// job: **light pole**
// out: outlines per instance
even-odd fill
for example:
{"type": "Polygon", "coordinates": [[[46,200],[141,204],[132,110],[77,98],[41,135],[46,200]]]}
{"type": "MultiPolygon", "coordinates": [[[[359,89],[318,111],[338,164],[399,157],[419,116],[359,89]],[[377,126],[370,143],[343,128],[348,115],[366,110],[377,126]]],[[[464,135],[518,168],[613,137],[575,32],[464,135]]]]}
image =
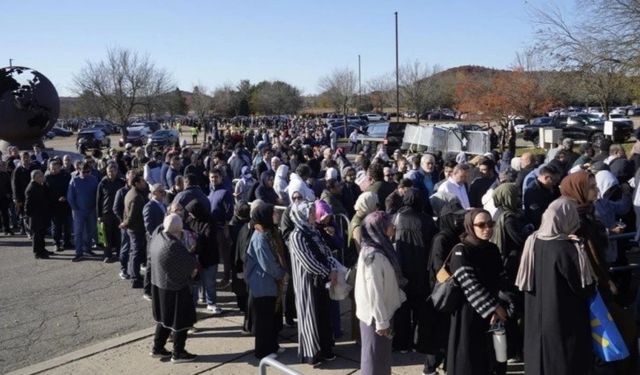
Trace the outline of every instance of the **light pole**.
{"type": "Polygon", "coordinates": [[[13,59],[11,57],[9,60],[9,67],[12,67],[12,63],[13,59]]]}
{"type": "Polygon", "coordinates": [[[361,98],[362,94],[361,87],[361,57],[362,56],[358,55],[358,84],[359,88],[358,105],[358,114],[361,104],[361,98]]]}
{"type": "Polygon", "coordinates": [[[397,11],[393,14],[395,14],[395,31],[396,53],[396,117],[398,122],[400,121],[399,104],[399,64],[398,41],[398,13],[397,11]]]}

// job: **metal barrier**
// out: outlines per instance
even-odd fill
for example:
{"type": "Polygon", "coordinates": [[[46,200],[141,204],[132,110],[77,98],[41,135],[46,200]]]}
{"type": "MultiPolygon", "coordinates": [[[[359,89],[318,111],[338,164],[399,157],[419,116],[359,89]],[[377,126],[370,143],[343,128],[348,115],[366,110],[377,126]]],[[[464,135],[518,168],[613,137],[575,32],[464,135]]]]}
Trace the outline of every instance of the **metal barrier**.
{"type": "Polygon", "coordinates": [[[272,358],[268,357],[265,357],[260,361],[258,370],[260,375],[267,375],[267,367],[272,367],[277,369],[286,374],[293,375],[301,375],[303,374],[292,369],[280,362],[272,358]]]}

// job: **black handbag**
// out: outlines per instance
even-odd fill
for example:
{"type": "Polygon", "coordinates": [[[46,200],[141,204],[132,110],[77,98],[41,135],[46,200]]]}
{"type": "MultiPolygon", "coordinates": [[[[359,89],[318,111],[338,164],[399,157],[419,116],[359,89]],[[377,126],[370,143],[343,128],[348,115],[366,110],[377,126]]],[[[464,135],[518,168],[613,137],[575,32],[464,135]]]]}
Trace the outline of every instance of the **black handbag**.
{"type": "Polygon", "coordinates": [[[458,283],[448,269],[448,261],[451,255],[456,250],[455,246],[450,252],[436,276],[436,282],[432,291],[429,297],[431,300],[435,309],[440,312],[447,313],[451,313],[457,310],[462,304],[464,296],[462,291],[458,283]]]}

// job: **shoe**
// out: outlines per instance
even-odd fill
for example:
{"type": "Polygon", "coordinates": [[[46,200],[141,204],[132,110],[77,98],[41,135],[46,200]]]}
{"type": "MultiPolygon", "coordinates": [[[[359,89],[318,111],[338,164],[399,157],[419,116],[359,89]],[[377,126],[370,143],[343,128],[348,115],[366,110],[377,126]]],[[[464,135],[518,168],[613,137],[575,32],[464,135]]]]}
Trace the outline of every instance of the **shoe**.
{"type": "Polygon", "coordinates": [[[50,255],[48,256],[54,255],[54,252],[46,250],[44,252],[48,255],[50,255]]]}
{"type": "Polygon", "coordinates": [[[222,313],[222,309],[218,307],[214,304],[215,305],[207,305],[207,310],[211,312],[213,316],[214,315],[221,315],[222,313]]]}
{"type": "Polygon", "coordinates": [[[231,286],[231,282],[222,280],[221,282],[217,284],[217,288],[218,290],[222,290],[227,291],[225,290],[230,290],[231,286]]]}
{"type": "Polygon", "coordinates": [[[60,252],[64,251],[64,250],[63,246],[57,245],[56,248],[56,252],[60,252]]]}
{"type": "Polygon", "coordinates": [[[172,363],[181,363],[194,361],[197,357],[198,356],[193,354],[186,352],[188,351],[184,351],[176,354],[175,351],[172,355],[171,360],[172,363]]]}
{"type": "Polygon", "coordinates": [[[132,283],[132,288],[135,289],[142,289],[143,287],[143,282],[140,280],[134,280],[132,283]]]}
{"type": "Polygon", "coordinates": [[[116,262],[116,258],[112,256],[110,257],[105,257],[103,260],[103,262],[108,264],[116,262]]]}
{"type": "Polygon", "coordinates": [[[143,297],[142,295],[143,299],[144,299],[150,302],[152,301],[152,299],[151,295],[147,294],[148,293],[143,293],[143,297]]]}
{"type": "Polygon", "coordinates": [[[162,348],[159,350],[154,349],[150,352],[150,356],[154,358],[165,358],[173,356],[171,355],[173,354],[164,348],[162,348]]]}
{"type": "Polygon", "coordinates": [[[123,271],[122,270],[119,274],[120,279],[125,280],[131,279],[130,278],[130,276],[126,273],[123,271]]]}
{"type": "Polygon", "coordinates": [[[7,231],[9,232],[5,232],[5,236],[14,236],[14,232],[12,231],[7,231]]]}
{"type": "Polygon", "coordinates": [[[283,347],[279,347],[277,351],[277,354],[282,354],[287,350],[283,347]]]}
{"type": "Polygon", "coordinates": [[[188,330],[189,335],[190,334],[194,334],[198,332],[199,331],[197,327],[194,326],[192,327],[188,330]]]}
{"type": "Polygon", "coordinates": [[[336,355],[332,353],[330,356],[322,356],[322,360],[327,361],[333,361],[337,359],[336,355]]]}
{"type": "Polygon", "coordinates": [[[35,259],[48,259],[50,258],[48,254],[46,253],[40,253],[42,254],[37,254],[35,255],[35,259]]]}
{"type": "Polygon", "coordinates": [[[95,257],[96,255],[93,251],[89,250],[85,251],[84,254],[88,256],[95,257]]]}
{"type": "Polygon", "coordinates": [[[84,256],[80,255],[81,256],[75,256],[72,258],[72,262],[77,262],[81,261],[85,259],[84,256]]]}

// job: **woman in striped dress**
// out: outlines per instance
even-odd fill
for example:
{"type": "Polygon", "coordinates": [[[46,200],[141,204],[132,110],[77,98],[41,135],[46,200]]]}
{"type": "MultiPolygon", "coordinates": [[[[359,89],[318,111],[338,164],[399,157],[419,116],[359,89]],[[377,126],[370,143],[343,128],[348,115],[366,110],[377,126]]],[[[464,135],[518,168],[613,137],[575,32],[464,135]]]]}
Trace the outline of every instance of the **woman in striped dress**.
{"type": "Polygon", "coordinates": [[[488,332],[491,326],[499,321],[504,322],[507,318],[507,314],[498,297],[499,290],[505,287],[506,282],[499,251],[496,245],[490,242],[494,224],[489,213],[482,209],[473,208],[465,214],[464,223],[465,232],[462,236],[462,242],[453,247],[449,266],[466,299],[453,314],[451,318],[447,356],[447,375],[485,375],[506,373],[506,363],[496,363],[491,336],[488,332]]]}
{"type": "Polygon", "coordinates": [[[317,364],[322,361],[334,359],[332,329],[330,319],[330,304],[328,291],[325,286],[327,282],[336,283],[335,267],[337,263],[315,227],[315,209],[314,202],[300,201],[292,204],[290,217],[295,227],[288,240],[291,256],[292,275],[298,319],[298,356],[302,363],[317,364]]]}

